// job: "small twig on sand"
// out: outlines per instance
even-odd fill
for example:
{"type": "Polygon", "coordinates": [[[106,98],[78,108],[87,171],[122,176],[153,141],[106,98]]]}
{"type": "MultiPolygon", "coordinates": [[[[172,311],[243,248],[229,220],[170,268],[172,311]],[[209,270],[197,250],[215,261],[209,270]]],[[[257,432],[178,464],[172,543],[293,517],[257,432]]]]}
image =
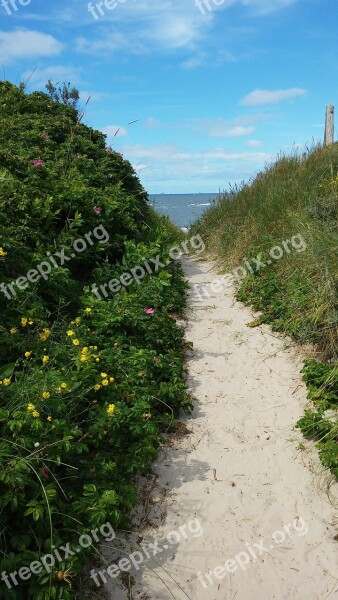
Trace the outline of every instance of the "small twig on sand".
{"type": "Polygon", "coordinates": [[[301,384],[298,384],[294,391],[293,390],[292,394],[293,396],[296,392],[301,386],[301,384]]]}
{"type": "Polygon", "coordinates": [[[283,407],[288,405],[284,404],[281,404],[279,405],[275,405],[269,406],[265,408],[259,410],[256,412],[262,412],[266,410],[268,410],[274,408],[283,407]]]}

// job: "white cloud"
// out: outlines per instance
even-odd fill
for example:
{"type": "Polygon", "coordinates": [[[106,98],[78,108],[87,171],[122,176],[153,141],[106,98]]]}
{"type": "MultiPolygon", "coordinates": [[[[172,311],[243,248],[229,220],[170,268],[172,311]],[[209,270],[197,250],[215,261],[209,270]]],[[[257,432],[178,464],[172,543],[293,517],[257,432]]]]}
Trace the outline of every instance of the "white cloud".
{"type": "Polygon", "coordinates": [[[230,182],[234,184],[253,176],[263,168],[267,162],[272,160],[272,155],[262,152],[239,152],[221,147],[217,147],[195,152],[174,144],[157,144],[147,147],[140,145],[124,145],[121,149],[125,157],[137,168],[142,182],[146,188],[152,191],[167,192],[177,193],[177,185],[180,184],[180,191],[206,191],[217,190],[220,186],[226,188],[230,182]]]}
{"type": "Polygon", "coordinates": [[[119,125],[109,125],[105,127],[100,130],[109,137],[126,137],[129,135],[128,134],[127,130],[123,127],[119,125]]]}
{"type": "Polygon", "coordinates": [[[129,145],[123,147],[123,152],[128,154],[128,159],[138,159],[143,161],[148,160],[155,160],[158,162],[169,161],[175,154],[178,150],[177,145],[165,144],[156,145],[147,147],[139,145],[129,145]]]}
{"type": "MultiPolygon", "coordinates": [[[[100,53],[108,54],[111,52],[118,50],[127,50],[130,43],[127,36],[123,33],[115,30],[105,30],[98,35],[96,39],[89,39],[81,37],[75,39],[75,50],[81,53],[95,54],[100,53]]],[[[136,43],[133,47],[134,52],[138,49],[141,50],[136,43]]]]}
{"type": "Polygon", "coordinates": [[[179,5],[169,0],[154,3],[153,1],[141,0],[136,3],[130,1],[118,6],[118,29],[116,25],[117,11],[105,10],[105,16],[96,22],[92,21],[96,26],[95,36],[91,38],[78,37],[75,41],[75,47],[77,51],[93,54],[99,53],[107,55],[112,51],[127,51],[134,54],[145,53],[156,49],[165,50],[172,50],[187,47],[193,49],[195,43],[206,34],[206,28],[213,20],[212,14],[203,18],[191,0],[183,0],[179,5]]]}
{"type": "Polygon", "coordinates": [[[199,32],[194,19],[187,19],[185,15],[177,15],[174,13],[168,15],[163,19],[157,20],[155,28],[152,23],[146,32],[146,36],[156,42],[160,45],[164,45],[166,49],[174,49],[189,45],[199,37],[199,32]]]}
{"type": "Polygon", "coordinates": [[[203,61],[201,58],[200,58],[194,57],[196,58],[191,58],[181,63],[181,67],[188,70],[196,68],[202,65],[203,61]]]}
{"type": "Polygon", "coordinates": [[[307,94],[307,90],[300,88],[289,88],[291,89],[267,90],[263,90],[257,89],[252,92],[246,96],[241,100],[241,105],[250,106],[264,105],[271,104],[276,104],[282,101],[291,99],[296,97],[303,96],[307,94]]]}
{"type": "Polygon", "coordinates": [[[226,126],[219,126],[215,125],[209,132],[210,137],[240,137],[247,136],[254,132],[255,128],[251,126],[247,127],[241,126],[237,126],[230,128],[226,126]]]}
{"type": "Polygon", "coordinates": [[[253,140],[249,140],[246,142],[246,146],[249,148],[255,148],[262,147],[264,143],[258,140],[252,139],[253,140]]]}
{"type": "Polygon", "coordinates": [[[217,63],[219,64],[226,63],[233,63],[238,61],[241,59],[241,55],[236,55],[232,52],[223,48],[218,51],[217,59],[217,63]]]}
{"type": "MultiPolygon", "coordinates": [[[[160,16],[174,15],[187,15],[193,18],[199,18],[202,27],[219,12],[225,11],[232,7],[238,5],[257,16],[279,11],[301,0],[218,0],[218,6],[213,0],[209,0],[210,10],[206,7],[204,15],[195,4],[195,0],[156,0],[130,0],[126,1],[118,0],[116,5],[110,9],[105,6],[103,2],[99,3],[93,0],[95,17],[88,9],[87,3],[82,0],[75,0],[71,2],[64,0],[59,0],[56,6],[50,2],[50,19],[57,23],[64,22],[69,23],[75,21],[80,24],[90,24],[97,28],[104,22],[116,22],[120,24],[124,21],[131,20],[132,14],[142,27],[143,21],[160,16]],[[101,4],[101,8],[97,9],[96,4],[101,4]]],[[[25,13],[24,18],[41,18],[39,14],[34,14],[30,11],[25,13]]]]}
{"type": "Polygon", "coordinates": [[[144,123],[144,126],[149,129],[156,128],[163,126],[162,122],[156,118],[150,117],[146,119],[144,123]]]}
{"type": "Polygon", "coordinates": [[[239,0],[244,6],[252,8],[257,14],[263,15],[277,11],[292,5],[300,0],[239,0]]]}
{"type": "Polygon", "coordinates": [[[0,31],[0,56],[3,63],[15,61],[19,59],[25,59],[30,61],[32,58],[56,56],[60,54],[64,47],[60,42],[51,35],[32,30],[22,29],[16,29],[15,31],[9,32],[0,31]]]}
{"type": "MultiPolygon", "coordinates": [[[[101,4],[103,15],[96,9],[97,20],[87,11],[83,9],[83,0],[72,0],[72,6],[68,7],[68,11],[64,16],[61,11],[54,12],[53,18],[60,20],[81,22],[93,27],[94,36],[81,37],[74,41],[78,52],[109,54],[110,50],[119,51],[125,51],[135,54],[158,50],[169,50],[187,48],[195,51],[198,44],[203,40],[207,40],[210,35],[210,29],[216,21],[219,12],[224,12],[235,5],[241,7],[244,13],[251,12],[256,18],[281,9],[301,0],[225,0],[217,6],[212,0],[208,0],[211,10],[206,9],[203,15],[193,0],[143,0],[119,2],[112,11],[101,3],[93,2],[93,6],[101,4]]],[[[232,62],[238,59],[228,49],[223,52],[223,61],[232,62]]],[[[192,58],[183,63],[183,68],[194,68],[198,59],[192,58]]]]}
{"type": "MultiPolygon", "coordinates": [[[[80,94],[80,98],[81,102],[88,103],[89,107],[93,102],[99,102],[103,100],[108,99],[113,95],[108,92],[96,92],[85,90],[79,90],[80,94]]],[[[73,80],[69,80],[72,82],[73,84],[73,80]]]]}
{"type": "Polygon", "coordinates": [[[255,131],[256,127],[255,127],[258,122],[266,119],[266,115],[260,114],[254,114],[250,115],[244,114],[232,119],[227,120],[222,118],[205,120],[201,119],[194,120],[191,124],[188,120],[186,124],[191,126],[193,131],[205,133],[210,137],[237,138],[251,135],[255,131]]]}
{"type": "Polygon", "coordinates": [[[238,152],[227,150],[223,148],[215,148],[200,152],[185,151],[182,147],[172,144],[158,144],[153,146],[129,145],[123,147],[123,152],[128,159],[139,160],[146,165],[146,160],[155,163],[181,164],[184,161],[194,161],[196,164],[196,169],[199,170],[198,161],[218,160],[223,161],[242,161],[257,162],[261,165],[272,156],[262,152],[238,152]]]}

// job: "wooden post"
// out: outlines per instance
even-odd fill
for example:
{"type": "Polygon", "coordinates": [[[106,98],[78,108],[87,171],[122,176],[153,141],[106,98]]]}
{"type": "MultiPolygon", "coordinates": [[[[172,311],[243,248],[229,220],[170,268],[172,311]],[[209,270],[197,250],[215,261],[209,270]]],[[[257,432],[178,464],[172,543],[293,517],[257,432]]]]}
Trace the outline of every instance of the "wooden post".
{"type": "Polygon", "coordinates": [[[326,108],[325,134],[324,139],[324,145],[330,145],[334,143],[334,106],[329,104],[326,108]]]}

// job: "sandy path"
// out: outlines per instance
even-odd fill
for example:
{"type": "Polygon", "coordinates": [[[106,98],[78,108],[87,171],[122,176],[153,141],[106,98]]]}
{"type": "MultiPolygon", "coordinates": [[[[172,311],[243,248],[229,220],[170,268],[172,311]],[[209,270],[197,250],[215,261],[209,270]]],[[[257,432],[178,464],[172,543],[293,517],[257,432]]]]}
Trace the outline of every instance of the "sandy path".
{"type": "MultiPolygon", "coordinates": [[[[156,513],[166,512],[166,517],[158,528],[148,528],[145,538],[149,541],[158,540],[160,551],[153,562],[147,561],[137,573],[132,598],[220,600],[321,600],[338,598],[338,543],[334,539],[338,532],[337,509],[338,501],[337,486],[333,485],[330,490],[333,506],[326,493],[327,475],[322,473],[316,450],[299,451],[299,443],[304,441],[301,434],[293,428],[306,403],[306,391],[299,374],[301,361],[281,338],[272,333],[269,327],[249,328],[245,325],[254,319],[251,311],[234,300],[233,291],[212,294],[201,302],[191,291],[189,315],[186,336],[195,346],[188,363],[190,388],[197,401],[192,417],[184,421],[192,433],[163,449],[154,468],[157,478],[150,503],[156,513]],[[210,572],[227,561],[227,568],[199,579],[197,573],[210,572]],[[195,519],[199,520],[203,530],[203,535],[195,519]]],[[[185,262],[186,275],[192,284],[209,282],[216,276],[211,264],[185,262]]]]}

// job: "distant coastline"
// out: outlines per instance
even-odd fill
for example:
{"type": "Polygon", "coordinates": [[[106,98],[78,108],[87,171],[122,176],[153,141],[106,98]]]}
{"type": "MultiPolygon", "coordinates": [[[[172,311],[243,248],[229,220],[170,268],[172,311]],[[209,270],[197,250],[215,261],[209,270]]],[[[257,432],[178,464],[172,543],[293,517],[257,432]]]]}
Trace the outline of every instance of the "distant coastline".
{"type": "Polygon", "coordinates": [[[177,226],[187,228],[206,211],[211,204],[218,198],[219,194],[217,193],[202,193],[166,194],[163,193],[159,194],[149,194],[149,200],[154,209],[161,214],[168,215],[170,218],[177,226]]]}

